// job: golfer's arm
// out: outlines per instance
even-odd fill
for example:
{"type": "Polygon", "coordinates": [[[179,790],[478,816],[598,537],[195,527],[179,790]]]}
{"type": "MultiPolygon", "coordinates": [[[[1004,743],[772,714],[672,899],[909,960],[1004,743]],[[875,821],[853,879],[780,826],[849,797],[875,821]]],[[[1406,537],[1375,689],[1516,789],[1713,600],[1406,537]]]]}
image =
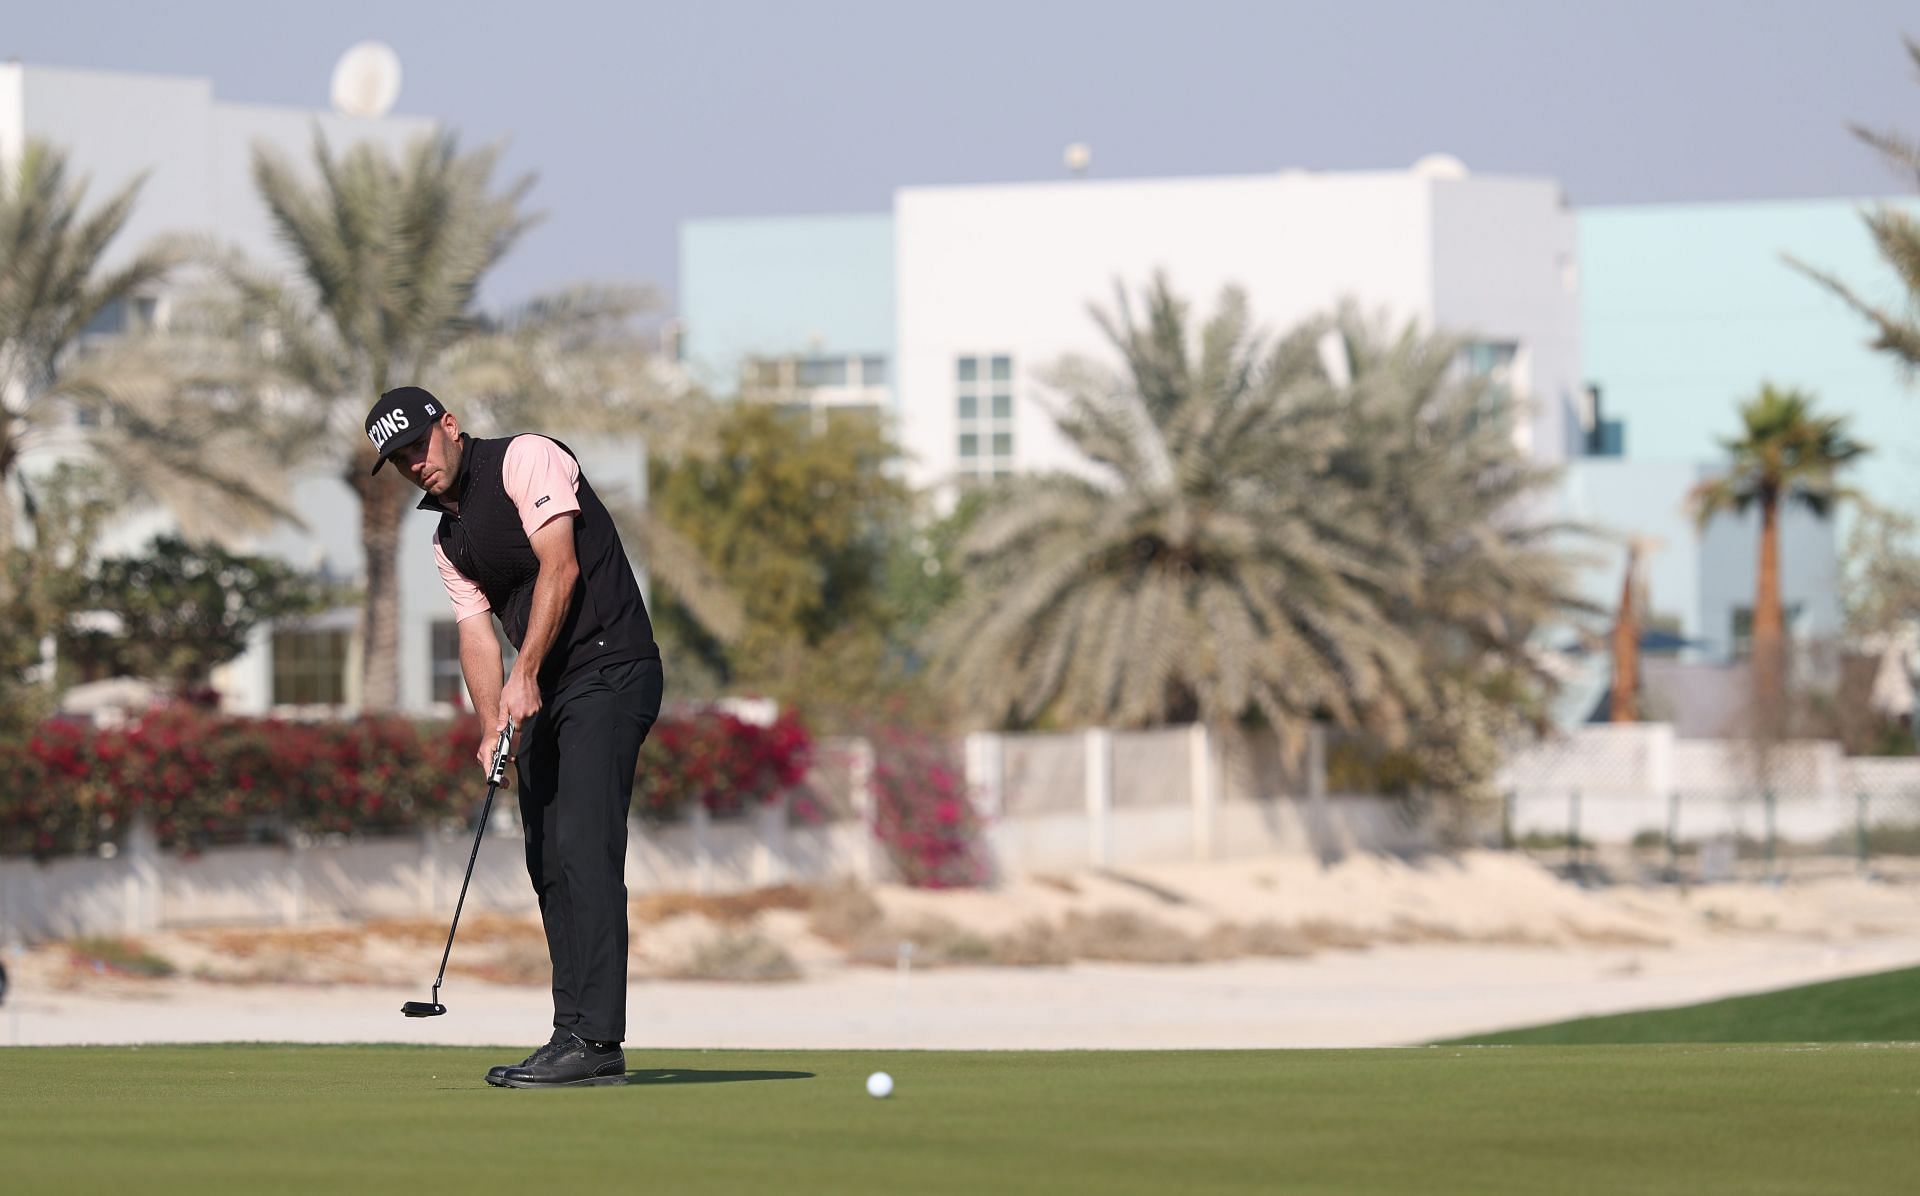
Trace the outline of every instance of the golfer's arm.
{"type": "Polygon", "coordinates": [[[473,707],[484,728],[491,729],[495,724],[499,711],[503,680],[501,648],[493,627],[493,618],[490,612],[470,616],[458,622],[460,664],[473,707]]]}
{"type": "Polygon", "coordinates": [[[539,563],[528,627],[514,668],[517,673],[537,682],[540,668],[557,635],[571,602],[579,574],[573,535],[574,515],[566,514],[554,517],[529,538],[539,563]]]}

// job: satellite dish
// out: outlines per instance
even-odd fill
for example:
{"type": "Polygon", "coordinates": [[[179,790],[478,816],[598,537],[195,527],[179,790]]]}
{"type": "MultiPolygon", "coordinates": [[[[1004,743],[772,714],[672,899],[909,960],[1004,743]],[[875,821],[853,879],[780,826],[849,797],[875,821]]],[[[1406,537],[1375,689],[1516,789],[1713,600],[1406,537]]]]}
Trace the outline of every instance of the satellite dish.
{"type": "Polygon", "coordinates": [[[1469,177],[1469,169],[1459,158],[1447,153],[1431,153],[1420,158],[1411,167],[1412,174],[1436,181],[1460,181],[1469,177]]]}
{"type": "Polygon", "coordinates": [[[384,42],[369,40],[354,45],[341,56],[332,72],[331,99],[334,110],[345,117],[378,118],[388,114],[398,96],[402,77],[400,62],[396,52],[384,42]]]}

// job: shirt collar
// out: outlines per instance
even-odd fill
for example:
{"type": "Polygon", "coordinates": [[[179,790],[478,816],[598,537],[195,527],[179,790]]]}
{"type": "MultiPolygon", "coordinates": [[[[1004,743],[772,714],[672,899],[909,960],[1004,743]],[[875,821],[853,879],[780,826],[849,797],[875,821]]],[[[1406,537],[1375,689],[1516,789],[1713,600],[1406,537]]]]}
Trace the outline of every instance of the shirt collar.
{"type": "MultiPolygon", "coordinates": [[[[459,438],[462,450],[461,457],[450,491],[456,504],[462,501],[470,480],[472,437],[463,431],[459,438]]],[[[441,503],[438,497],[429,492],[425,494],[415,509],[450,513],[441,503]]]]}

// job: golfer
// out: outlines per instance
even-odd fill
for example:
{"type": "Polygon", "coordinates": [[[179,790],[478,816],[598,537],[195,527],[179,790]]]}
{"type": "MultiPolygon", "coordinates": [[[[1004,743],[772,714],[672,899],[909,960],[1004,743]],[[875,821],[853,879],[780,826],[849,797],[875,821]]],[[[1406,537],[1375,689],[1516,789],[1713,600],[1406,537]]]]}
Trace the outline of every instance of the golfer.
{"type": "Polygon", "coordinates": [[[553,1035],[520,1064],[495,1067],[486,1078],[494,1086],[524,1088],[623,1083],[628,933],[624,872],[627,820],[638,752],[659,712],[663,689],[662,665],[642,596],[613,521],[568,448],[550,438],[529,434],[474,440],[435,396],[420,387],[404,386],[384,393],[367,416],[366,431],[377,455],[374,474],[390,459],[425,495],[418,508],[439,513],[434,553],[458,622],[461,669],[483,732],[476,754],[484,770],[500,727],[519,727],[517,761],[527,867],[538,899],[552,963],[553,1035]],[[497,617],[518,654],[505,678],[492,618],[497,617]]]}

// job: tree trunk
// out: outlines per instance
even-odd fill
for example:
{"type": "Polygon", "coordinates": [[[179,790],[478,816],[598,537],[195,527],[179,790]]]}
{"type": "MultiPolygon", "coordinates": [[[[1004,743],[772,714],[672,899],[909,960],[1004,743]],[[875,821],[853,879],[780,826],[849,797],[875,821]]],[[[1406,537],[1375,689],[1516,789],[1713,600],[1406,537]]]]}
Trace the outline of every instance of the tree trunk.
{"type": "Polygon", "coordinates": [[[362,710],[370,712],[390,711],[399,705],[398,651],[400,600],[397,566],[399,532],[406,508],[407,490],[391,468],[368,478],[372,457],[370,452],[355,455],[349,482],[360,496],[365,588],[361,620],[362,644],[362,710]]]}
{"type": "Polygon", "coordinates": [[[1761,527],[1756,591],[1751,630],[1751,643],[1756,703],[1763,720],[1763,729],[1769,733],[1778,732],[1784,710],[1784,641],[1779,568],[1779,496],[1767,493],[1760,498],[1761,527]]]}
{"type": "Polygon", "coordinates": [[[1639,684],[1639,629],[1635,597],[1639,549],[1636,545],[1629,547],[1621,597],[1612,634],[1613,681],[1609,718],[1612,723],[1631,723],[1637,721],[1637,696],[1639,684]]]}

